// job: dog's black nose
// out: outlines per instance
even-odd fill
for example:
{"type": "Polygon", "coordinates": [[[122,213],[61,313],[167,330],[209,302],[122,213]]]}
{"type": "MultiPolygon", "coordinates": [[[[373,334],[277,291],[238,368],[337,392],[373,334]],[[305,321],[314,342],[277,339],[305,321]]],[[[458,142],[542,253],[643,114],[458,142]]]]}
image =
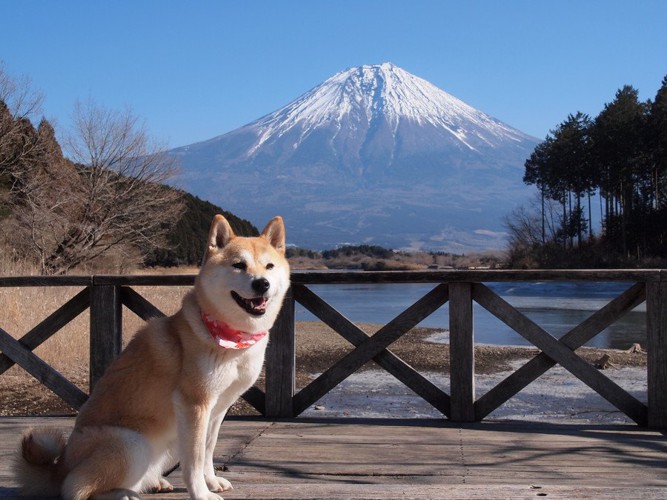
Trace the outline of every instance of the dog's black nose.
{"type": "Polygon", "coordinates": [[[258,293],[262,294],[266,292],[270,287],[270,282],[265,278],[257,278],[259,279],[255,279],[252,283],[252,288],[258,293]]]}

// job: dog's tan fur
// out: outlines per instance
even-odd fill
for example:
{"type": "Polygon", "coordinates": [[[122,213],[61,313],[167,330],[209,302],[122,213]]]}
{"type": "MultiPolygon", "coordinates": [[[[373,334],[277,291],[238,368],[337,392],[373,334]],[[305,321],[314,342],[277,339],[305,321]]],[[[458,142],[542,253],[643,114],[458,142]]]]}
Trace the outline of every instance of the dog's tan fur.
{"type": "Polygon", "coordinates": [[[289,283],[289,267],[285,257],[285,233],[282,219],[276,216],[257,238],[236,237],[224,217],[217,215],[212,224],[205,258],[193,290],[185,296],[181,309],[171,317],[152,320],[137,334],[96,385],[93,392],[77,417],[75,427],[67,442],[51,429],[36,429],[25,433],[16,467],[17,477],[25,494],[41,495],[60,494],[66,499],[82,500],[88,498],[133,499],[141,492],[172,490],[161,474],[179,461],[190,497],[198,499],[220,499],[216,493],[232,487],[228,480],[216,476],[213,467],[213,451],[224,415],[233,402],[255,382],[262,367],[268,335],[246,349],[226,349],[216,344],[201,318],[202,311],[237,330],[252,333],[269,330],[279,311],[289,283]],[[261,295],[268,298],[263,314],[250,314],[231,297],[231,290],[247,299],[258,298],[256,280],[268,280],[268,288],[261,295]]]}

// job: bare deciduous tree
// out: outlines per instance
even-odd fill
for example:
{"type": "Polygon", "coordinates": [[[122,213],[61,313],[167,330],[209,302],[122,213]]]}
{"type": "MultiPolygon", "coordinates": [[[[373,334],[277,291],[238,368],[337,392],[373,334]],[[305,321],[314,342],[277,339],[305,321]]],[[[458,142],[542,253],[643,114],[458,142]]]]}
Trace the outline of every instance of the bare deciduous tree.
{"type": "Polygon", "coordinates": [[[77,166],[79,183],[69,196],[65,226],[60,237],[52,242],[51,252],[44,258],[44,271],[54,273],[61,273],[94,259],[111,249],[120,246],[132,247],[147,251],[154,247],[163,245],[166,232],[181,217],[183,208],[180,193],[163,185],[176,173],[175,160],[158,144],[152,142],[143,126],[131,111],[117,112],[99,105],[90,100],[84,104],[76,104],[72,130],[64,142],[65,151],[77,166]]]}
{"type": "Polygon", "coordinates": [[[29,118],[34,115],[40,113],[43,100],[43,96],[41,92],[35,90],[29,77],[25,76],[17,77],[13,77],[6,72],[4,68],[4,63],[0,60],[0,101],[4,102],[12,112],[13,118],[29,118]]]}
{"type": "Polygon", "coordinates": [[[12,246],[25,255],[31,254],[36,257],[44,274],[63,274],[75,267],[88,263],[112,250],[127,252],[145,252],[164,245],[166,232],[182,217],[183,207],[180,193],[164,185],[175,172],[175,162],[165,149],[151,140],[143,126],[131,111],[116,112],[90,101],[76,105],[73,117],[73,127],[63,143],[69,160],[64,157],[50,124],[43,119],[36,131],[27,118],[12,118],[14,123],[22,123],[24,130],[19,141],[16,135],[10,147],[32,144],[31,153],[17,161],[15,155],[5,172],[11,179],[11,217],[12,246]]]}
{"type": "Polygon", "coordinates": [[[527,205],[522,205],[516,208],[503,219],[508,232],[508,248],[510,264],[514,267],[521,267],[534,257],[533,252],[544,245],[545,241],[556,241],[562,222],[559,212],[559,204],[553,200],[543,201],[538,193],[535,198],[531,199],[527,205]]]}
{"type": "Polygon", "coordinates": [[[43,97],[41,93],[33,89],[29,78],[24,76],[17,78],[11,76],[4,70],[4,64],[0,60],[0,175],[32,155],[36,154],[37,143],[31,140],[30,131],[33,127],[30,123],[30,118],[40,113],[43,97]]]}

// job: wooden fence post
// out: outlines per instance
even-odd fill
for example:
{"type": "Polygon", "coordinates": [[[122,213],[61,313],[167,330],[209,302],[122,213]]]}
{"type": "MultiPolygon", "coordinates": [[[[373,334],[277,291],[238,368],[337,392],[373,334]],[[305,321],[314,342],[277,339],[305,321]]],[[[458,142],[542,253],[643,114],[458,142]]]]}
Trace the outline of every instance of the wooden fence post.
{"type": "Polygon", "coordinates": [[[475,398],[474,363],[473,315],[472,302],[472,288],[471,283],[449,283],[449,312],[450,334],[450,368],[451,402],[450,420],[457,422],[475,422],[474,402],[475,398]]]}
{"type": "Polygon", "coordinates": [[[89,388],[91,393],[96,383],[113,360],[120,352],[122,348],[122,305],[119,286],[109,285],[94,285],[90,287],[91,292],[90,301],[90,359],[89,388]]]}
{"type": "Polygon", "coordinates": [[[267,348],[265,369],[266,387],[266,417],[273,418],[289,418],[294,416],[293,405],[293,398],[295,391],[295,326],[294,313],[295,309],[292,289],[290,288],[286,294],[282,308],[274,325],[271,330],[269,344],[267,348]]]}
{"type": "Polygon", "coordinates": [[[667,282],[661,281],[646,283],[647,325],[647,348],[648,420],[648,427],[667,429],[667,282]]]}

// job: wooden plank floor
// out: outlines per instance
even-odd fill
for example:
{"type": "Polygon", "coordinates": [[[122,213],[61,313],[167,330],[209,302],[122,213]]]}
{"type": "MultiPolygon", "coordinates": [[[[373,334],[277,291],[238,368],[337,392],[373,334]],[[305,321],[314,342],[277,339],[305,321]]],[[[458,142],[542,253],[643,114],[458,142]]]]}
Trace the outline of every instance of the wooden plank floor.
{"type": "MultiPolygon", "coordinates": [[[[246,419],[229,419],[223,426],[216,453],[216,462],[236,488],[224,495],[226,499],[332,499],[455,498],[478,499],[505,498],[600,498],[623,499],[667,498],[667,439],[663,433],[631,426],[576,425],[496,421],[461,426],[438,420],[419,420],[299,419],[275,422],[246,419]]],[[[72,419],[48,418],[0,418],[0,498],[17,498],[9,467],[21,430],[32,425],[71,426],[72,419]]],[[[175,487],[175,493],[145,496],[157,500],[183,499],[188,497],[178,470],[168,477],[175,487]]]]}

